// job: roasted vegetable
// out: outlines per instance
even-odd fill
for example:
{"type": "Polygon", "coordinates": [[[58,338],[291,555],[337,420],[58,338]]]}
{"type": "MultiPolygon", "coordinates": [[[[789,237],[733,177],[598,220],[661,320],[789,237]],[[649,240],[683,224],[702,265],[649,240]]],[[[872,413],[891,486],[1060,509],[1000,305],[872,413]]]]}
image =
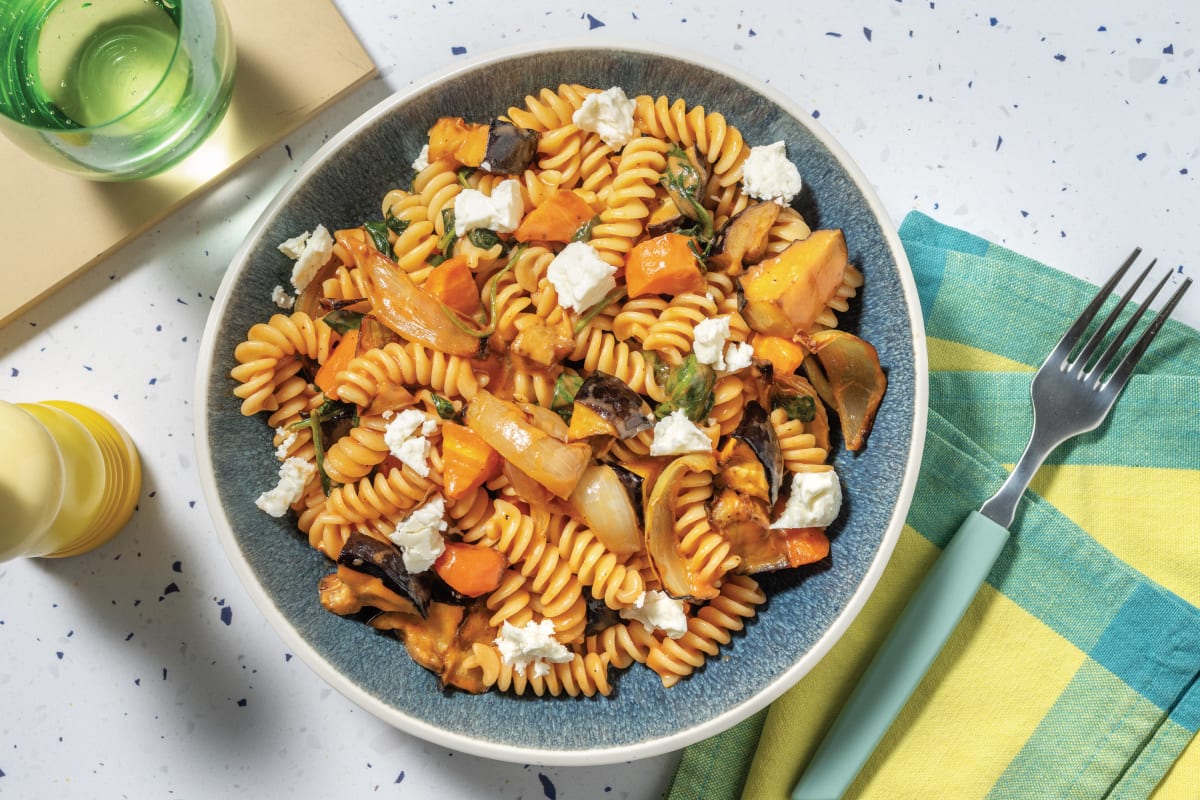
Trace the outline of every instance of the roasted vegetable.
{"type": "Polygon", "coordinates": [[[847,448],[853,452],[861,449],[873,424],[874,418],[886,390],[887,382],[875,348],[868,342],[845,331],[832,329],[805,336],[807,344],[813,355],[805,360],[804,367],[817,390],[827,387],[828,397],[822,396],[837,413],[847,448]]]}
{"type": "Polygon", "coordinates": [[[449,159],[466,166],[477,167],[483,162],[489,138],[489,129],[487,125],[467,122],[460,117],[444,117],[438,119],[429,131],[429,142],[428,159],[431,163],[435,161],[449,159]]]}
{"type": "Polygon", "coordinates": [[[712,368],[699,362],[694,354],[689,354],[681,363],[668,371],[662,385],[667,398],[655,408],[656,418],[662,419],[676,410],[682,409],[691,421],[698,423],[706,420],[713,406],[716,375],[712,368]]]}
{"type": "Polygon", "coordinates": [[[674,204],[683,215],[697,223],[697,236],[705,245],[711,240],[713,233],[713,222],[711,213],[704,207],[704,189],[708,182],[708,175],[691,149],[686,151],[676,146],[669,150],[665,169],[661,182],[674,204]]]}
{"type": "Polygon", "coordinates": [[[481,163],[475,165],[491,173],[500,174],[518,175],[530,166],[536,156],[539,135],[536,131],[519,127],[507,121],[496,119],[488,127],[486,150],[481,163]]]}
{"type": "Polygon", "coordinates": [[[790,339],[798,332],[808,331],[842,284],[848,257],[842,230],[815,230],[807,239],[795,241],[775,257],[764,260],[744,273],[740,281],[745,300],[743,315],[748,325],[758,332],[790,339]]]}
{"type": "Polygon", "coordinates": [[[787,566],[794,567],[817,562],[825,558],[830,553],[830,543],[824,528],[818,527],[776,529],[773,534],[787,561],[787,566]]]}
{"type": "Polygon", "coordinates": [[[447,498],[458,499],[500,474],[501,460],[499,454],[471,429],[447,420],[441,425],[444,494],[447,498]]]}
{"type": "Polygon", "coordinates": [[[760,463],[765,476],[767,493],[765,499],[772,507],[777,500],[784,477],[784,461],[779,441],[771,424],[766,411],[756,403],[749,403],[745,408],[742,419],[728,439],[748,445],[760,463]]]}
{"type": "Polygon", "coordinates": [[[689,292],[702,292],[705,287],[705,279],[691,239],[678,233],[666,233],[659,236],[641,241],[630,250],[626,258],[625,275],[626,286],[630,299],[645,295],[667,294],[672,296],[689,292]]]}
{"type": "Polygon", "coordinates": [[[630,554],[640,550],[643,542],[643,537],[636,510],[625,486],[613,467],[603,464],[593,464],[585,469],[578,483],[568,500],[568,506],[574,515],[581,519],[608,550],[618,554],[630,554]]]}
{"type": "Polygon", "coordinates": [[[710,599],[719,593],[718,587],[703,581],[700,576],[694,573],[688,560],[678,551],[675,530],[679,485],[688,472],[716,472],[715,458],[710,454],[687,454],[674,459],[661,473],[646,504],[645,547],[652,569],[666,592],[674,598],[710,599]]]}
{"type": "Polygon", "coordinates": [[[481,312],[483,308],[478,287],[465,257],[452,257],[442,262],[431,271],[423,284],[422,289],[447,308],[466,317],[472,317],[481,312]]]}
{"type": "Polygon", "coordinates": [[[755,333],[752,340],[752,344],[755,358],[764,359],[771,362],[776,374],[785,375],[794,373],[802,364],[807,351],[800,345],[788,339],[759,333],[755,333]]]}
{"type": "Polygon", "coordinates": [[[317,372],[313,379],[313,383],[330,398],[337,400],[335,380],[338,373],[344,370],[350,362],[358,353],[359,329],[353,329],[346,332],[317,372]]]}
{"type": "Polygon", "coordinates": [[[466,418],[468,426],[478,434],[510,464],[543,486],[556,496],[564,499],[570,496],[591,458],[591,448],[585,443],[564,443],[532,424],[522,410],[516,405],[496,397],[486,390],[480,390],[468,405],[466,418]]]}
{"type": "Polygon", "coordinates": [[[379,578],[385,587],[410,599],[417,613],[423,616],[427,615],[431,592],[431,576],[427,573],[410,574],[404,564],[401,550],[394,545],[357,532],[351,532],[337,558],[337,563],[353,570],[379,578]]]}
{"type": "Polygon", "coordinates": [[[621,439],[628,439],[654,426],[654,418],[644,400],[625,383],[618,378],[601,372],[594,372],[581,384],[574,397],[576,412],[583,406],[610,424],[616,436],[621,439]]]}
{"type": "Polygon", "coordinates": [[[358,267],[367,275],[368,294],[378,319],[403,338],[454,355],[472,357],[480,350],[480,340],[455,326],[442,309],[442,304],[431,295],[417,286],[407,274],[388,258],[364,243],[355,242],[347,244],[356,257],[358,267]]]}
{"type": "Polygon", "coordinates": [[[514,233],[514,238],[520,242],[538,241],[568,243],[574,241],[581,227],[585,225],[595,216],[595,212],[581,196],[572,190],[558,189],[525,215],[514,233]]]}
{"type": "Polygon", "coordinates": [[[322,606],[332,612],[344,616],[358,613],[364,608],[371,608],[386,612],[393,612],[417,615],[417,609],[411,600],[387,587],[379,577],[355,570],[340,564],[336,572],[324,576],[319,583],[319,595],[322,606]]]}
{"type": "Polygon", "coordinates": [[[544,370],[559,362],[573,350],[574,343],[569,322],[562,316],[557,324],[549,324],[543,318],[532,315],[533,317],[529,324],[523,326],[511,344],[510,349],[513,354],[529,362],[536,367],[544,370]]]}
{"type": "Polygon", "coordinates": [[[474,598],[495,590],[499,586],[508,563],[506,556],[494,548],[462,542],[447,542],[443,552],[434,563],[433,570],[450,587],[463,596],[474,598]]]}
{"type": "Polygon", "coordinates": [[[711,264],[734,275],[742,274],[743,266],[757,264],[766,252],[770,232],[778,217],[781,206],[773,201],[760,201],[745,208],[729,221],[718,236],[714,244],[714,253],[708,258],[711,264]]]}
{"type": "Polygon", "coordinates": [[[689,220],[681,212],[670,196],[666,196],[658,206],[651,212],[646,221],[646,235],[653,237],[676,230],[689,220]]]}

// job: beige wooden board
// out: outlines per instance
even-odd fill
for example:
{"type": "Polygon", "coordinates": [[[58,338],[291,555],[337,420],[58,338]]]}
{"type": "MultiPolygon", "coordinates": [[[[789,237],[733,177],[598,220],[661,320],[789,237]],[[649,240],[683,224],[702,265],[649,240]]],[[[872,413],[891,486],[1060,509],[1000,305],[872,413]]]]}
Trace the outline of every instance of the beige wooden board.
{"type": "Polygon", "coordinates": [[[237,48],[238,70],[229,111],[211,138],[183,162],[159,176],[137,182],[107,183],[90,181],[56,171],[0,138],[0,241],[54,238],[54,258],[42,260],[35,269],[0,267],[6,290],[0,294],[0,326],[216,183],[334,101],[374,76],[375,66],[330,0],[225,0],[237,48]],[[69,237],[56,230],[62,221],[47,210],[73,208],[69,237]]]}

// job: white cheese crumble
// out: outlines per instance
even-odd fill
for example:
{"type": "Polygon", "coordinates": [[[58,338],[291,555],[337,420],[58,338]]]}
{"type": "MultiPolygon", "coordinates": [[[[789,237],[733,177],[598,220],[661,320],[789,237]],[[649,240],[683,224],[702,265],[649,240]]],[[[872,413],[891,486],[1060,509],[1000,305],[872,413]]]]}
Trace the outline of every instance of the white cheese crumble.
{"type": "Polygon", "coordinates": [[[635,602],[633,607],[619,610],[621,618],[641,622],[647,631],[662,630],[670,639],[678,639],[687,632],[687,619],[682,602],[672,598],[663,591],[653,590],[642,593],[635,602]]]}
{"type": "Polygon", "coordinates": [[[730,334],[730,321],[728,315],[708,318],[695,325],[694,332],[693,352],[700,363],[710,365],[719,370],[724,371],[726,367],[723,351],[727,340],[730,334]]]}
{"type": "Polygon", "coordinates": [[[278,483],[274,488],[262,493],[255,501],[257,507],[273,517],[282,517],[291,505],[300,499],[306,485],[317,472],[314,464],[302,458],[293,457],[287,459],[279,466],[278,483]]]}
{"type": "Polygon", "coordinates": [[[572,653],[554,638],[555,629],[552,620],[545,619],[540,622],[529,621],[524,626],[518,627],[507,621],[502,624],[499,636],[494,640],[505,663],[512,667],[519,674],[524,675],[529,665],[533,666],[533,677],[543,677],[549,674],[550,668],[546,662],[567,663],[573,659],[572,653]]]}
{"type": "Polygon", "coordinates": [[[290,431],[281,426],[275,429],[276,435],[280,438],[280,442],[275,451],[276,458],[282,461],[287,458],[291,448],[299,436],[296,431],[290,431]]]}
{"type": "Polygon", "coordinates": [[[773,529],[816,527],[826,527],[836,519],[840,509],[842,498],[840,486],[836,472],[831,469],[817,472],[803,472],[795,473],[792,480],[791,491],[786,506],[777,520],[769,526],[773,529]]]}
{"type": "Polygon", "coordinates": [[[651,456],[682,454],[696,452],[711,452],[713,445],[708,435],[688,418],[682,409],[677,409],[657,423],[654,428],[650,452],[651,456]]]}
{"type": "Polygon", "coordinates": [[[623,148],[634,137],[634,121],[635,101],[628,99],[621,87],[613,87],[605,91],[588,95],[572,116],[572,122],[583,131],[598,133],[604,143],[616,150],[623,148]]]}
{"type": "Polygon", "coordinates": [[[602,259],[592,245],[582,242],[571,242],[548,265],[546,276],[555,289],[560,305],[582,312],[598,303],[616,287],[614,276],[616,269],[602,259]]]}
{"type": "Polygon", "coordinates": [[[746,342],[735,342],[729,344],[724,354],[725,371],[732,373],[750,367],[753,361],[753,346],[746,342]]]}
{"type": "Polygon", "coordinates": [[[288,310],[294,307],[295,301],[294,296],[289,295],[282,285],[276,285],[272,291],[272,300],[280,309],[288,310]]]}
{"type": "Polygon", "coordinates": [[[428,570],[445,550],[445,543],[442,534],[448,527],[445,517],[444,499],[438,494],[434,498],[415,510],[405,519],[398,524],[393,532],[388,534],[388,538],[401,548],[403,560],[406,568],[410,573],[419,573],[428,570]]]}
{"type": "Polygon", "coordinates": [[[392,455],[411,468],[422,477],[427,477],[429,473],[428,456],[432,445],[425,437],[434,432],[437,427],[437,422],[420,410],[406,409],[390,420],[384,431],[384,440],[392,455]],[[420,435],[416,434],[419,428],[420,435]]]}
{"type": "Polygon", "coordinates": [[[802,189],[802,181],[798,169],[786,157],[784,141],[779,141],[772,144],[752,147],[743,165],[742,184],[747,194],[752,197],[765,200],[771,200],[781,205],[788,205],[802,189]]]}
{"type": "Polygon", "coordinates": [[[297,294],[301,293],[318,271],[331,257],[334,242],[324,225],[319,225],[311,232],[305,232],[282,243],[277,247],[282,253],[295,260],[291,277],[291,282],[297,294]]]}
{"type": "Polygon", "coordinates": [[[414,172],[420,172],[429,166],[429,162],[428,158],[429,152],[429,144],[424,144],[417,157],[412,163],[411,166],[414,172]]]}
{"type": "Polygon", "coordinates": [[[488,229],[498,232],[511,232],[516,230],[524,213],[524,205],[519,182],[510,178],[494,186],[490,196],[473,189],[465,189],[456,196],[454,204],[455,234],[460,237],[474,229],[488,229]]]}

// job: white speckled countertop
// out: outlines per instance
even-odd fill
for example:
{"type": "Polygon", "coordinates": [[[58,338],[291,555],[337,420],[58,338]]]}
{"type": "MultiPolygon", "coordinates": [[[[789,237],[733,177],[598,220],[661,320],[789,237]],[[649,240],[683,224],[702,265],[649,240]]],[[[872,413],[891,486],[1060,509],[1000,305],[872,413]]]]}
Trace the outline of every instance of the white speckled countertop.
{"type": "MultiPolygon", "coordinates": [[[[913,208],[1096,282],[1135,244],[1193,276],[1200,273],[1200,139],[1200,5],[1190,0],[1158,2],[994,0],[985,4],[901,0],[736,4],[691,2],[578,4],[462,0],[403,4],[374,0],[336,1],[379,67],[380,77],[257,159],[246,170],[0,330],[0,398],[11,401],[69,398],[102,409],[124,423],[140,447],[146,475],[139,509],[123,534],[97,551],[74,559],[0,563],[0,796],[17,798],[226,797],[658,798],[666,789],[677,757],[670,755],[617,767],[557,768],[503,764],[448,751],[392,729],[339,696],[290,654],[251,603],[218,545],[201,494],[192,445],[194,363],[213,292],[241,239],[272,196],[307,156],[358,114],[416,79],[491,50],[547,39],[636,40],[685,47],[762,79],[806,107],[856,159],[897,224],[913,208]]],[[[57,221],[38,238],[68,235],[77,208],[47,210],[57,221]]],[[[33,269],[53,248],[38,244],[0,270],[33,269]]],[[[1175,316],[1200,327],[1200,292],[1192,292],[1175,316]]]]}

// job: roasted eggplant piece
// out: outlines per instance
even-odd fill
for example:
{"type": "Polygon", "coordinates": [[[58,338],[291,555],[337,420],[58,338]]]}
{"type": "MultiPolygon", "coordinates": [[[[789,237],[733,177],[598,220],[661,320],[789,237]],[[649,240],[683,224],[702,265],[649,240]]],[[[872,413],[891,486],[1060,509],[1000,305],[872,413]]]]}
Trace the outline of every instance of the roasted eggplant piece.
{"type": "Polygon", "coordinates": [[[337,563],[358,572],[379,578],[385,587],[411,600],[417,613],[423,617],[427,615],[432,591],[433,576],[429,573],[410,574],[404,564],[401,550],[394,545],[354,531],[349,536],[338,556],[337,563]]]}
{"type": "Polygon", "coordinates": [[[688,219],[679,209],[674,200],[669,196],[664,198],[661,204],[651,212],[646,222],[646,232],[649,237],[655,237],[665,233],[674,231],[681,227],[688,219]]]}
{"type": "Polygon", "coordinates": [[[493,121],[489,127],[486,149],[483,160],[479,166],[486,171],[498,174],[519,175],[529,167],[536,155],[539,135],[536,131],[519,127],[509,122],[497,119],[493,121]]]}
{"type": "Polygon", "coordinates": [[[350,568],[344,565],[339,565],[336,572],[324,576],[319,583],[319,595],[322,606],[331,612],[344,616],[357,614],[365,608],[372,609],[382,612],[417,614],[417,610],[411,600],[387,587],[380,578],[350,568]]]}
{"type": "Polygon", "coordinates": [[[625,383],[614,376],[595,371],[583,381],[574,397],[575,413],[582,407],[596,415],[611,426],[615,435],[622,440],[630,438],[654,426],[654,418],[644,400],[625,383]]]}
{"type": "Polygon", "coordinates": [[[845,331],[830,329],[805,337],[805,344],[813,354],[805,359],[803,368],[820,395],[837,413],[847,448],[855,452],[862,448],[873,424],[874,418],[886,390],[887,382],[875,348],[868,342],[845,331]]]}
{"type": "Polygon", "coordinates": [[[741,422],[729,438],[736,443],[742,443],[754,453],[763,469],[767,492],[765,499],[772,507],[776,502],[784,476],[784,461],[780,444],[766,412],[758,403],[750,403],[745,408],[741,422]]]}
{"type": "Polygon", "coordinates": [[[644,526],[645,478],[632,470],[616,464],[609,464],[624,488],[635,511],[638,520],[639,528],[644,526]]]}
{"type": "Polygon", "coordinates": [[[761,201],[747,207],[732,218],[722,230],[715,241],[713,254],[709,258],[709,263],[733,275],[740,275],[744,266],[758,263],[764,255],[769,241],[770,232],[778,217],[781,207],[773,201],[761,201]]]}

